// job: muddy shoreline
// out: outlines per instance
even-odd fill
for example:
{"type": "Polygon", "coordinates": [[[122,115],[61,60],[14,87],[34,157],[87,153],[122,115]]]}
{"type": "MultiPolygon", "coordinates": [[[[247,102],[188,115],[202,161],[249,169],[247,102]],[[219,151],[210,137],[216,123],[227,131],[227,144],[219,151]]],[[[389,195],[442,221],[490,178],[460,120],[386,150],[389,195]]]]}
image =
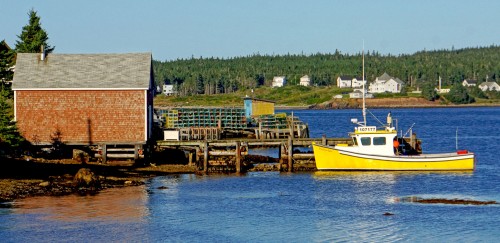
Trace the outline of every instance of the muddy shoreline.
{"type": "Polygon", "coordinates": [[[22,198],[37,196],[59,196],[71,194],[80,194],[84,195],[97,193],[102,190],[109,188],[143,185],[147,179],[160,175],[194,173],[196,172],[196,168],[192,166],[171,164],[167,165],[139,165],[129,161],[111,161],[106,164],[102,164],[95,162],[82,164],[71,159],[57,160],[29,159],[29,161],[22,159],[11,159],[1,158],[2,162],[2,170],[0,170],[0,203],[7,202],[22,198]],[[100,183],[99,187],[92,187],[82,186],[75,183],[74,178],[76,174],[81,168],[89,168],[98,178],[100,183]]]}

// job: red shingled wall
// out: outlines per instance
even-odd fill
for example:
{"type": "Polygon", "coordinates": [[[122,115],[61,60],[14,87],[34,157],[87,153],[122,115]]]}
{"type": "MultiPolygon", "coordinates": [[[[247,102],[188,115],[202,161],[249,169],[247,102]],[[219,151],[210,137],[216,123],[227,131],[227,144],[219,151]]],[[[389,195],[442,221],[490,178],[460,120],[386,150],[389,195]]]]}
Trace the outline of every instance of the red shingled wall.
{"type": "Polygon", "coordinates": [[[106,90],[70,91],[66,90],[60,91],[32,91],[16,90],[16,117],[17,125],[23,136],[32,143],[50,143],[52,134],[58,130],[61,132],[63,142],[69,144],[125,143],[144,143],[146,139],[145,95],[145,90],[106,90]]]}

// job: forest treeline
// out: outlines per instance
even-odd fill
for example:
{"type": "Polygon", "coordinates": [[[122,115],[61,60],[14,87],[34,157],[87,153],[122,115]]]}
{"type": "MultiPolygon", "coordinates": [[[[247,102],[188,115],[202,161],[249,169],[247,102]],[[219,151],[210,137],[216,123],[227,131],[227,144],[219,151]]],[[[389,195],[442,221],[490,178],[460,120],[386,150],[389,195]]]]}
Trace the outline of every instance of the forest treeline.
{"type": "MultiPolygon", "coordinates": [[[[351,54],[344,54],[337,50],[333,53],[305,55],[279,55],[275,56],[255,54],[250,56],[224,59],[218,58],[201,58],[180,59],[172,61],[152,61],[157,85],[173,84],[179,95],[231,93],[239,89],[253,88],[264,85],[270,85],[274,76],[286,76],[289,84],[293,85],[299,83],[300,77],[308,74],[313,85],[323,86],[328,85],[335,85],[337,77],[342,75],[362,77],[362,53],[351,54]]],[[[426,82],[436,82],[441,76],[443,86],[451,86],[466,79],[475,79],[479,81],[497,81],[500,74],[500,46],[493,45],[488,47],[484,47],[444,50],[422,51],[413,54],[391,55],[382,55],[375,51],[366,51],[365,56],[365,74],[369,82],[380,76],[385,72],[404,81],[410,87],[419,87],[426,82]]]]}

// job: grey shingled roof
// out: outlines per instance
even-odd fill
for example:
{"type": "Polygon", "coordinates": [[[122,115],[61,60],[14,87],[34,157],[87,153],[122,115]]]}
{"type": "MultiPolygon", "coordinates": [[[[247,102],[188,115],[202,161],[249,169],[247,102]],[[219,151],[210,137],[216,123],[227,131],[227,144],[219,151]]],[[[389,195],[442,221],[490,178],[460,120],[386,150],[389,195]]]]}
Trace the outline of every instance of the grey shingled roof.
{"type": "Polygon", "coordinates": [[[12,89],[118,89],[149,89],[152,77],[151,72],[152,53],[107,54],[48,54],[44,61],[40,61],[40,53],[17,53],[16,68],[13,81],[12,89]]]}
{"type": "Polygon", "coordinates": [[[350,76],[340,76],[340,79],[343,80],[352,80],[352,77],[350,76]]]}
{"type": "Polygon", "coordinates": [[[384,81],[389,80],[392,78],[392,77],[386,73],[384,71],[384,74],[382,76],[378,77],[378,80],[386,80],[384,81]]]}
{"type": "Polygon", "coordinates": [[[464,80],[468,82],[466,83],[473,84],[477,84],[477,80],[471,79],[466,79],[464,80]]]}

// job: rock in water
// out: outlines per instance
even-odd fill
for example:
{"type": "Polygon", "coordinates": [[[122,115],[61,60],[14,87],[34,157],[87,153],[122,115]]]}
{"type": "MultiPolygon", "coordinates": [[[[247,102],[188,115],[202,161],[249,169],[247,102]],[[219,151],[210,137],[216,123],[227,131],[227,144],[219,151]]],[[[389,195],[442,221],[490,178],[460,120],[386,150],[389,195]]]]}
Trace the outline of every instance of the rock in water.
{"type": "Polygon", "coordinates": [[[47,181],[43,182],[42,181],[39,185],[39,186],[44,187],[46,187],[50,185],[51,184],[47,181]]]}
{"type": "Polygon", "coordinates": [[[100,182],[98,176],[95,175],[90,169],[86,168],[81,168],[76,174],[74,177],[73,182],[75,186],[80,187],[86,187],[99,188],[100,186],[100,182]]]}
{"type": "Polygon", "coordinates": [[[82,150],[77,149],[73,149],[73,154],[72,159],[83,164],[84,164],[89,161],[90,157],[90,155],[86,152],[82,150]]]}

